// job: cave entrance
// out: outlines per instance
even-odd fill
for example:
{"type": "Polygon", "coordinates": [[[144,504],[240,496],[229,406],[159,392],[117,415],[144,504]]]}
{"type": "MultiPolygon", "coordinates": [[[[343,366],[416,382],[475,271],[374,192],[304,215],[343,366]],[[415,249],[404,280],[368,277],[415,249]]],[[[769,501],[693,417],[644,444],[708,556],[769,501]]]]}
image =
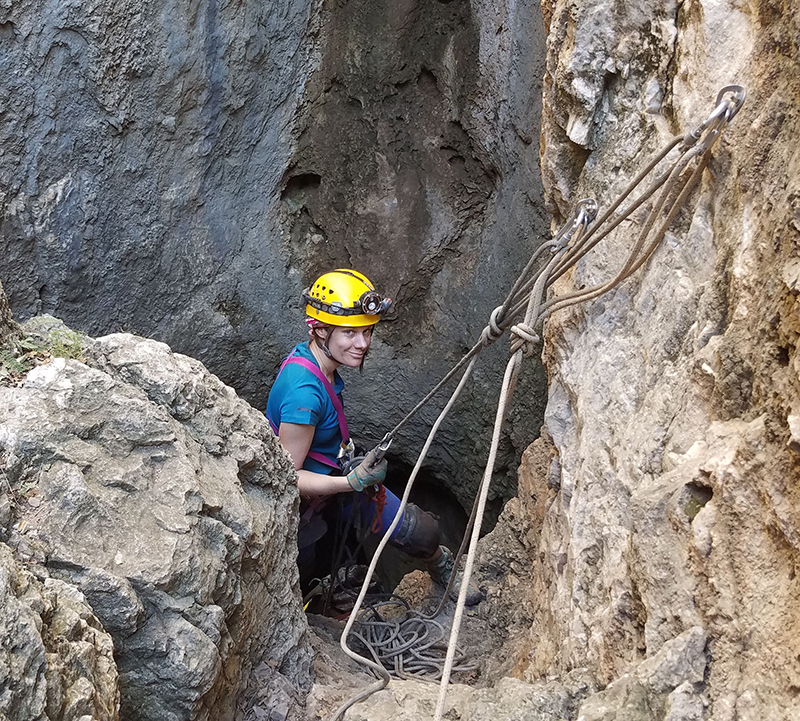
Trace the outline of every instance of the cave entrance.
{"type": "MultiPolygon", "coordinates": [[[[441,542],[456,553],[462,541],[468,520],[468,516],[454,494],[430,471],[423,466],[415,480],[409,499],[414,504],[438,517],[441,531],[441,542]]],[[[424,564],[417,559],[411,558],[388,544],[382,554],[378,571],[387,590],[394,589],[404,576],[415,569],[425,570],[424,564]]],[[[413,469],[411,465],[392,457],[388,457],[389,462],[385,486],[400,498],[413,469]]]]}

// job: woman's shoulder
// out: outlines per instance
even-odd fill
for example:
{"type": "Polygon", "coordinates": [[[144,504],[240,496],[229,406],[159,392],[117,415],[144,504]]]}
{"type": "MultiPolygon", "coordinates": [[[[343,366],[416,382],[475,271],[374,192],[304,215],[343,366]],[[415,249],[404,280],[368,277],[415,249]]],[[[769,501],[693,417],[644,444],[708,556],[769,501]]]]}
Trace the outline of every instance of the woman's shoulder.
{"type": "Polygon", "coordinates": [[[323,390],[321,383],[312,372],[302,365],[295,363],[287,363],[281,371],[275,381],[272,387],[285,388],[303,388],[307,387],[311,389],[319,388],[323,390]]]}

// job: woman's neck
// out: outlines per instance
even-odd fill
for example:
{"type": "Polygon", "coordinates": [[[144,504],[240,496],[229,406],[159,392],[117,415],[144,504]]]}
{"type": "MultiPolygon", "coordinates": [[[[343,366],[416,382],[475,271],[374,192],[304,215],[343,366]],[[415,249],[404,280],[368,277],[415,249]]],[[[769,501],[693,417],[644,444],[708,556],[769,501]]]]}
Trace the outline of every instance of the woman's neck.
{"type": "Polygon", "coordinates": [[[323,373],[330,382],[334,383],[334,374],[335,372],[341,364],[326,355],[313,338],[309,342],[309,348],[312,354],[315,358],[323,373]]]}

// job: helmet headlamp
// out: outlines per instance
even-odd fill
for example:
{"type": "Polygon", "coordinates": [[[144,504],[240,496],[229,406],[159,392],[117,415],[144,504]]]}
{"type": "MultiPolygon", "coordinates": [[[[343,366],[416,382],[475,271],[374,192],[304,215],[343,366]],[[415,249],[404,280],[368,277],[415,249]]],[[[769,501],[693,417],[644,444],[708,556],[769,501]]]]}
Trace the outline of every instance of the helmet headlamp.
{"type": "Polygon", "coordinates": [[[382,312],[384,300],[376,291],[365,291],[358,300],[362,312],[371,315],[376,315],[382,312]]]}
{"type": "Polygon", "coordinates": [[[304,290],[302,295],[305,302],[307,315],[320,322],[336,325],[359,326],[372,325],[378,322],[379,316],[391,307],[391,300],[380,295],[366,276],[350,269],[338,269],[322,276],[310,287],[304,290]]]}

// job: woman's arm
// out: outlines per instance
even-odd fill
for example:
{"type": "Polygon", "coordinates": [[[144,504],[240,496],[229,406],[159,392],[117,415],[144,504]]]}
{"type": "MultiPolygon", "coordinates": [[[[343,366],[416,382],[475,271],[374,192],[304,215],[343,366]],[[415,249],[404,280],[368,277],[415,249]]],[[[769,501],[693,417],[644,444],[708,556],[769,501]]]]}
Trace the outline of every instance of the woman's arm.
{"type": "Polygon", "coordinates": [[[352,489],[345,476],[321,474],[302,469],[302,465],[305,460],[311,446],[315,430],[315,426],[281,422],[278,435],[281,443],[290,455],[298,474],[298,486],[301,496],[306,497],[322,496],[351,491],[352,489]]]}

